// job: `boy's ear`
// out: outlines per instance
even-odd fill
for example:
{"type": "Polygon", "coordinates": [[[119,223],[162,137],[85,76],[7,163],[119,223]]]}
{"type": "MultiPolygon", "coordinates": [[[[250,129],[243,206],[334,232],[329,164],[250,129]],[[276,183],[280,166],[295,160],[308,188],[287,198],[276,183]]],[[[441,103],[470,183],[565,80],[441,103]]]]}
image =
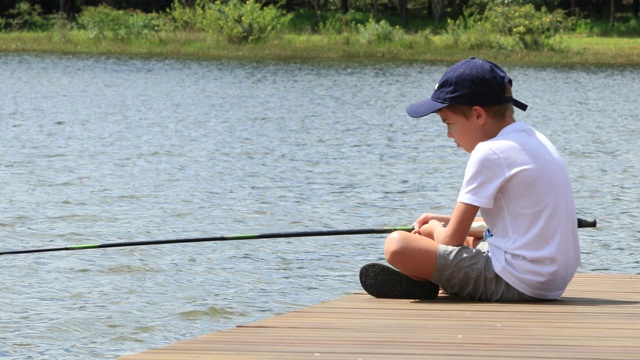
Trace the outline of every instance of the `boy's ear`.
{"type": "Polygon", "coordinates": [[[483,107],[477,106],[473,106],[470,113],[470,120],[474,121],[477,125],[484,125],[487,116],[486,112],[483,107]]]}

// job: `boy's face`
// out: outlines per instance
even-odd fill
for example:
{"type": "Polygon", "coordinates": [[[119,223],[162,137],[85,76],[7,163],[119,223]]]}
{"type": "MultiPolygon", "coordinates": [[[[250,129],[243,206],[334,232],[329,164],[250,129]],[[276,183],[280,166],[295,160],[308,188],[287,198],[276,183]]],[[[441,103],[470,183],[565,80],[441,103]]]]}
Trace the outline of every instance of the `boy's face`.
{"type": "Polygon", "coordinates": [[[474,119],[474,111],[471,112],[468,117],[451,111],[446,107],[438,111],[438,113],[442,120],[447,126],[447,136],[455,141],[457,146],[462,148],[469,153],[473,150],[478,143],[482,141],[479,137],[480,134],[478,130],[477,123],[474,119]]]}

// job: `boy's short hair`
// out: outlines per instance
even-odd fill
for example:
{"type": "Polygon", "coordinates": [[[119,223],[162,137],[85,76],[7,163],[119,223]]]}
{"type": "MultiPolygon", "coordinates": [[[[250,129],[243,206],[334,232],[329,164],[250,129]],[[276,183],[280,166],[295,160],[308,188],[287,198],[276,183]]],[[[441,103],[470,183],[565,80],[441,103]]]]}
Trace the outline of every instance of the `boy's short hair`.
{"type": "Polygon", "coordinates": [[[510,107],[512,112],[514,106],[526,112],[527,105],[515,99],[511,96],[512,79],[497,65],[489,61],[472,57],[455,64],[442,76],[430,98],[407,106],[408,115],[415,118],[422,117],[435,112],[449,105],[483,106],[492,115],[497,112],[505,115],[510,107]]]}

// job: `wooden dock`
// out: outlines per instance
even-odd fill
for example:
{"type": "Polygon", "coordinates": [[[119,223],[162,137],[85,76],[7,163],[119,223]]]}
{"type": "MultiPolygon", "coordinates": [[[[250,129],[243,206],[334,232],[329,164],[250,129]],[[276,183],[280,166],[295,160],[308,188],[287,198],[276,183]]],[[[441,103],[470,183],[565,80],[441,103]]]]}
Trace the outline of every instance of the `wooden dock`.
{"type": "Polygon", "coordinates": [[[443,295],[434,301],[416,301],[375,299],[363,293],[351,295],[304,309],[156,349],[121,357],[128,360],[203,359],[415,359],[463,357],[477,359],[518,358],[575,359],[640,359],[640,275],[577,274],[561,300],[539,303],[486,303],[466,301],[443,295]]]}

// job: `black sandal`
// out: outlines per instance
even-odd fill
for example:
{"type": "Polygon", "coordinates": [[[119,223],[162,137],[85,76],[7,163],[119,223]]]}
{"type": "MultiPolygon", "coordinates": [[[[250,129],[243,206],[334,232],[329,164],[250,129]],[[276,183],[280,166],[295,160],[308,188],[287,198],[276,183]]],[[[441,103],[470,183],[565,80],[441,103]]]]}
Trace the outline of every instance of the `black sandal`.
{"type": "Polygon", "coordinates": [[[364,290],[369,294],[377,298],[402,299],[433,299],[437,298],[439,291],[439,286],[429,281],[421,281],[413,279],[388,266],[377,263],[371,263],[362,267],[359,274],[360,282],[364,290]]]}

